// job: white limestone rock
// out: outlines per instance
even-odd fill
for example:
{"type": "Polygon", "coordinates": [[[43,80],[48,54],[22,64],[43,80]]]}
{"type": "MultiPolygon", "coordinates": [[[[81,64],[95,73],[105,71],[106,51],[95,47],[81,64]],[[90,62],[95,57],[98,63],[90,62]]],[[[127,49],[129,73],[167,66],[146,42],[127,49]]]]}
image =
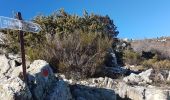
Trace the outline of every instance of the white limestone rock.
{"type": "Polygon", "coordinates": [[[28,70],[29,75],[28,76],[30,87],[31,91],[33,95],[33,99],[40,100],[70,100],[72,98],[71,95],[69,88],[67,83],[63,81],[56,78],[50,66],[46,61],[42,60],[35,60],[30,66],[28,70]]]}
{"type": "Polygon", "coordinates": [[[152,79],[151,78],[153,73],[153,69],[149,69],[139,74],[136,74],[132,73],[128,76],[123,78],[123,80],[127,83],[140,84],[152,83],[152,79]]]}
{"type": "Polygon", "coordinates": [[[170,82],[170,70],[167,78],[167,81],[170,82]]]}
{"type": "Polygon", "coordinates": [[[32,95],[28,87],[20,78],[16,77],[15,78],[5,79],[6,78],[0,79],[0,99],[3,100],[30,100],[32,99],[32,95]]]}

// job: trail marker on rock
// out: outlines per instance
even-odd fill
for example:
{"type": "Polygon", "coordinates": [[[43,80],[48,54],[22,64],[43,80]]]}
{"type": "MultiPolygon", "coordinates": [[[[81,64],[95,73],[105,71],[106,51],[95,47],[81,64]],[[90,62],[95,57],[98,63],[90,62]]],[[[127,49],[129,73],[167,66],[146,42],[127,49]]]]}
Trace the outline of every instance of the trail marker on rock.
{"type": "Polygon", "coordinates": [[[49,73],[48,70],[49,69],[43,69],[42,71],[42,75],[45,77],[47,77],[49,73]]]}
{"type": "Polygon", "coordinates": [[[21,54],[22,58],[22,65],[23,71],[24,81],[27,82],[26,69],[25,55],[24,42],[24,35],[23,31],[35,33],[37,33],[41,31],[41,27],[38,24],[26,21],[23,21],[22,18],[21,14],[19,11],[16,16],[17,18],[18,19],[11,18],[0,16],[0,29],[6,29],[19,30],[19,35],[20,33],[19,37],[20,41],[21,54]]]}

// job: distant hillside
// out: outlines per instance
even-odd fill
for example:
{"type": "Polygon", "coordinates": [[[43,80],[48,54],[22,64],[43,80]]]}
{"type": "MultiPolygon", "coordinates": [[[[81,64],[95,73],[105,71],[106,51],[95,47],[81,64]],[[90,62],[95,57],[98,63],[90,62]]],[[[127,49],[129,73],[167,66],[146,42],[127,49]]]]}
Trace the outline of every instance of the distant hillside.
{"type": "Polygon", "coordinates": [[[170,37],[160,37],[162,38],[151,39],[137,40],[132,41],[131,44],[132,48],[136,51],[138,52],[145,51],[155,50],[159,52],[164,56],[170,58],[170,37]]]}

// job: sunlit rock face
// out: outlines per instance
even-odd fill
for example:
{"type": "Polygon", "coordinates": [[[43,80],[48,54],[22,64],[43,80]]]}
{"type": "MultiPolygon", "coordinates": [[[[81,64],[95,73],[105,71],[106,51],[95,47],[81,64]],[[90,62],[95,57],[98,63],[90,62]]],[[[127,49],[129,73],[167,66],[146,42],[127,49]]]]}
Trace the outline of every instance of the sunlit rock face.
{"type": "Polygon", "coordinates": [[[26,84],[23,80],[22,69],[20,57],[16,55],[17,56],[11,55],[0,55],[0,58],[2,62],[0,62],[0,98],[6,100],[33,100],[31,99],[40,100],[69,100],[72,98],[68,84],[62,80],[58,80],[57,77],[55,77],[52,71],[52,70],[47,62],[43,60],[35,60],[34,62],[27,66],[27,73],[28,83],[26,84]]]}
{"type": "Polygon", "coordinates": [[[42,99],[49,100],[70,100],[72,97],[70,92],[69,85],[65,82],[61,80],[59,80],[55,77],[53,72],[51,68],[47,62],[43,60],[35,60],[30,66],[28,69],[28,73],[29,73],[28,77],[30,90],[32,93],[34,99],[39,100],[44,100],[42,99]]]}
{"type": "Polygon", "coordinates": [[[30,100],[32,99],[32,95],[29,89],[29,88],[20,78],[16,77],[15,78],[3,79],[5,78],[1,79],[0,80],[0,96],[1,100],[30,100]]]}
{"type": "Polygon", "coordinates": [[[0,98],[3,100],[28,100],[32,99],[32,95],[27,84],[25,84],[25,82],[20,78],[20,74],[22,71],[22,69],[20,65],[21,61],[19,56],[17,55],[13,55],[9,54],[7,55],[4,54],[0,55],[0,61],[1,59],[0,64],[0,98]]]}

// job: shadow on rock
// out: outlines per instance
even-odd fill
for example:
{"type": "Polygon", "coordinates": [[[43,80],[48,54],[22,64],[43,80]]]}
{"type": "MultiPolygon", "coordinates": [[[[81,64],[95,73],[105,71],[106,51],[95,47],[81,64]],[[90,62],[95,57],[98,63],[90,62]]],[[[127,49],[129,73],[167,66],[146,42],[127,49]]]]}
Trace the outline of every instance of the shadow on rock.
{"type": "Polygon", "coordinates": [[[107,89],[101,88],[91,87],[83,85],[79,85],[78,84],[74,85],[71,85],[70,88],[73,98],[75,98],[75,100],[118,100],[116,99],[116,95],[114,91],[114,90],[107,89]]]}
{"type": "Polygon", "coordinates": [[[103,67],[102,71],[99,73],[93,76],[96,77],[101,77],[105,76],[113,79],[118,79],[116,78],[127,76],[131,74],[131,73],[138,74],[142,72],[138,71],[134,71],[129,69],[125,69],[127,68],[116,66],[118,67],[103,67]]]}

